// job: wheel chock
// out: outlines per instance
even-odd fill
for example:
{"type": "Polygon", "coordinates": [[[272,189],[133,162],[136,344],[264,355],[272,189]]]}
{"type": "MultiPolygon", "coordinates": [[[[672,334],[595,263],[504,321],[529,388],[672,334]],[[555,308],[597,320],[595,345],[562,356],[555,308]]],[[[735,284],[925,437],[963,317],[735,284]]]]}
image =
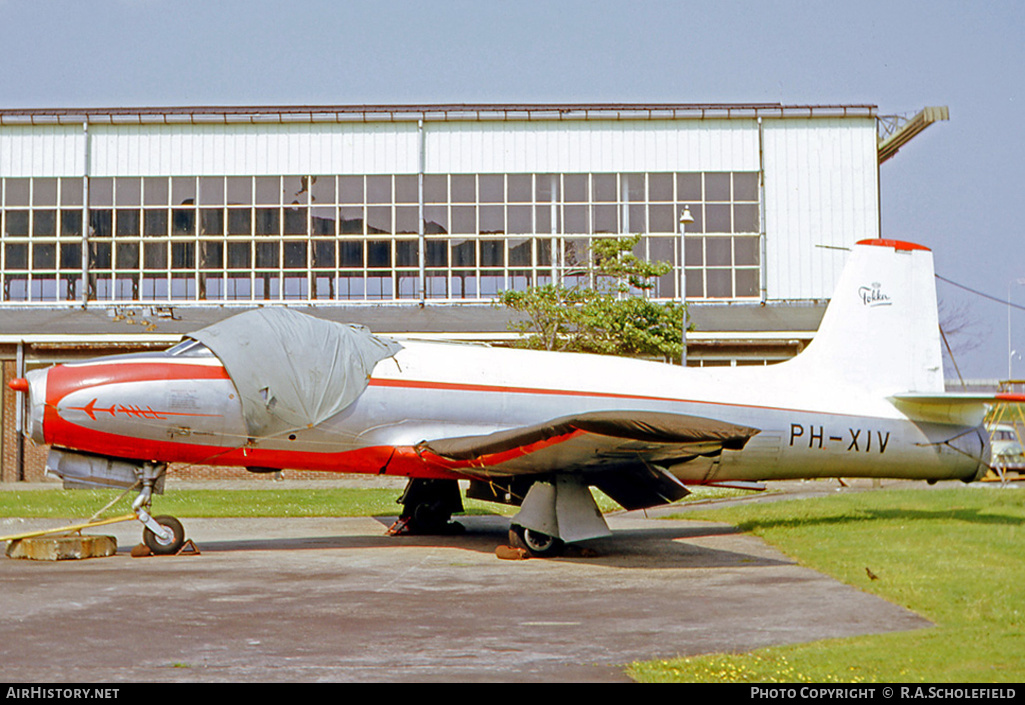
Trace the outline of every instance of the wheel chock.
{"type": "Polygon", "coordinates": [[[505,545],[501,545],[496,548],[495,554],[498,558],[504,560],[526,560],[531,558],[529,552],[521,548],[505,545]]]}
{"type": "MultiPolygon", "coordinates": [[[[176,553],[171,555],[179,556],[184,555],[201,555],[200,551],[192,539],[187,539],[176,553]]],[[[134,558],[149,557],[155,555],[145,543],[141,543],[132,548],[131,555],[134,558]]]]}
{"type": "Polygon", "coordinates": [[[175,555],[201,555],[200,551],[192,539],[187,539],[175,555]]]}

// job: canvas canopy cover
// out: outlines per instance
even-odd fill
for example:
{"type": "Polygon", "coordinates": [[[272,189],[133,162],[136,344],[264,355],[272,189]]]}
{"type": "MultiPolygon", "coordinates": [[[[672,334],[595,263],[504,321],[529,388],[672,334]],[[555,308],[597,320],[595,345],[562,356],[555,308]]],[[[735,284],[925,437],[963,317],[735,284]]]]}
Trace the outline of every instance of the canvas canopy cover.
{"type": "Polygon", "coordinates": [[[370,375],[378,362],[397,353],[402,347],[397,341],[376,336],[363,326],[328,321],[285,308],[261,308],[236,315],[186,336],[204,344],[220,359],[240,395],[247,432],[254,438],[273,436],[317,425],[351,405],[368,386],[370,375]]]}

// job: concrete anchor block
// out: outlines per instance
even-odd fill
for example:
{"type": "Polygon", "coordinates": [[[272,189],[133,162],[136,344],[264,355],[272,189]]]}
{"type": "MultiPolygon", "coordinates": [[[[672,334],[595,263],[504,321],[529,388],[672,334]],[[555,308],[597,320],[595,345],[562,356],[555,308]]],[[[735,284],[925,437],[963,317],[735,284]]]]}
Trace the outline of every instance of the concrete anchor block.
{"type": "Polygon", "coordinates": [[[117,552],[117,543],[115,537],[102,535],[72,535],[53,537],[36,537],[10,541],[5,555],[12,558],[56,561],[111,556],[117,552]]]}

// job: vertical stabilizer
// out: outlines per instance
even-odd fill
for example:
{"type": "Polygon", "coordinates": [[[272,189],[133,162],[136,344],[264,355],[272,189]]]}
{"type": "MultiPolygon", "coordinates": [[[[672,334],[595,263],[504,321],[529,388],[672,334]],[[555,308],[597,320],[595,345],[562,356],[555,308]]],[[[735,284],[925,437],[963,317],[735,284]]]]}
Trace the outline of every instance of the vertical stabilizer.
{"type": "Polygon", "coordinates": [[[944,386],[932,251],[919,245],[891,240],[875,239],[861,241],[854,248],[813,342],[799,358],[802,372],[830,384],[855,386],[865,391],[888,395],[905,392],[944,392],[944,386]]]}

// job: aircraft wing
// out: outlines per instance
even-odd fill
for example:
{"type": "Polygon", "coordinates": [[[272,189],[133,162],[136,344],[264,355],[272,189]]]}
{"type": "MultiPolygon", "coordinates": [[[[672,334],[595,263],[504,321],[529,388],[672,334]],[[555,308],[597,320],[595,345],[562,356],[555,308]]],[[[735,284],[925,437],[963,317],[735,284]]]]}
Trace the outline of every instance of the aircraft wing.
{"type": "Polygon", "coordinates": [[[602,411],[562,417],[543,423],[482,435],[436,439],[419,443],[415,450],[423,457],[441,459],[455,471],[475,479],[523,478],[561,473],[586,474],[589,481],[628,509],[648,507],[682,498],[690,492],[665,468],[703,456],[717,456],[725,449],[740,450],[759,430],[712,419],[670,413],[639,411],[602,411]]]}

